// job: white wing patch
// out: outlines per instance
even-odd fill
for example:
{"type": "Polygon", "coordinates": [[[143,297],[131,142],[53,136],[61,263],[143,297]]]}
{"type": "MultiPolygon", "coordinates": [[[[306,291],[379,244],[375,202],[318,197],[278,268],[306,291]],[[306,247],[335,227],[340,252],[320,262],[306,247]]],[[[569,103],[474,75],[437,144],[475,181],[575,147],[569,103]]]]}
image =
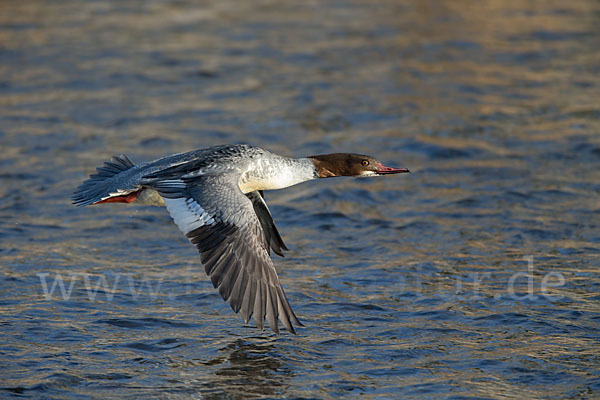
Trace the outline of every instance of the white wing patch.
{"type": "Polygon", "coordinates": [[[215,222],[213,218],[192,198],[180,198],[172,199],[164,198],[165,204],[174,221],[181,231],[186,234],[202,226],[212,224],[215,222]]]}
{"type": "Polygon", "coordinates": [[[101,197],[100,201],[113,197],[124,196],[130,194],[134,192],[139,189],[135,188],[137,189],[126,189],[128,190],[119,189],[115,192],[110,192],[108,195],[101,197]]]}

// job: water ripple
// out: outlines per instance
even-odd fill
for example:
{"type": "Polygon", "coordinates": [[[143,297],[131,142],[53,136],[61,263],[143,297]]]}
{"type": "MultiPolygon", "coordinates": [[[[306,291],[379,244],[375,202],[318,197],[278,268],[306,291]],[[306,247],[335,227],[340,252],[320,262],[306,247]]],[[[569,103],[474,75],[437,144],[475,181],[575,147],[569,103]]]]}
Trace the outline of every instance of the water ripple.
{"type": "Polygon", "coordinates": [[[2,74],[0,80],[0,302],[2,398],[370,398],[444,399],[591,398],[599,397],[600,247],[598,195],[600,191],[600,75],[596,2],[485,2],[468,8],[441,1],[428,8],[418,1],[288,2],[164,2],[152,0],[138,3],[52,1],[7,2],[0,17],[2,74]],[[296,335],[259,330],[233,313],[206,277],[198,254],[161,208],[109,204],[75,209],[68,198],[76,186],[104,159],[124,152],[137,162],[215,144],[244,142],[258,145],[291,157],[346,151],[373,155],[387,165],[410,168],[413,173],[378,179],[329,178],[266,194],[266,200],[290,252],[273,260],[292,307],[305,324],[296,335]]]}

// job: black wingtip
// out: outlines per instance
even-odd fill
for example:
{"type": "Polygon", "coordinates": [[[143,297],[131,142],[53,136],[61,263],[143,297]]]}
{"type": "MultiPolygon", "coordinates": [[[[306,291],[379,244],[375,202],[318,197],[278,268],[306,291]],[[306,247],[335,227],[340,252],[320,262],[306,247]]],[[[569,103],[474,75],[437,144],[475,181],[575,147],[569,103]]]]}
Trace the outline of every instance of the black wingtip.
{"type": "Polygon", "coordinates": [[[284,253],[280,250],[282,249],[278,249],[274,247],[272,247],[272,249],[274,252],[276,254],[282,257],[285,257],[284,253]]]}

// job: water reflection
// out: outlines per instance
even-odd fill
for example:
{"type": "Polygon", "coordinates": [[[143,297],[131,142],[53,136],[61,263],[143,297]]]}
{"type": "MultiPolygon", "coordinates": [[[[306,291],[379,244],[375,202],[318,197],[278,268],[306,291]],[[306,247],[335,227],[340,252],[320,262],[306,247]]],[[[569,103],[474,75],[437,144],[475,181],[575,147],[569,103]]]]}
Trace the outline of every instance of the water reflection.
{"type": "Polygon", "coordinates": [[[287,385],[285,380],[292,372],[281,361],[272,342],[261,338],[251,338],[247,339],[238,339],[220,349],[221,356],[217,359],[220,364],[227,364],[214,371],[215,379],[212,385],[222,390],[229,396],[252,397],[267,396],[276,397],[282,395],[287,385]]]}

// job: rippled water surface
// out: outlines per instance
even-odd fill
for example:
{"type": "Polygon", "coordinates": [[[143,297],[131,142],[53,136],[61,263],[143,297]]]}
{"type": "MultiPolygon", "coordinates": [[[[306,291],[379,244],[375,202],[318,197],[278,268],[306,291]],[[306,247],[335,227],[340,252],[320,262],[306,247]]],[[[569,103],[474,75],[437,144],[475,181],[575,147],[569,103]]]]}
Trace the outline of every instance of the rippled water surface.
{"type": "Polygon", "coordinates": [[[283,1],[13,1],[0,4],[0,325],[0,397],[73,399],[204,398],[600,398],[600,4],[596,1],[283,1]],[[208,282],[195,251],[162,208],[114,205],[75,208],[68,199],[77,185],[113,154],[126,153],[136,162],[217,144],[247,142],[290,156],[346,151],[370,154],[390,165],[410,168],[414,173],[375,179],[329,178],[266,194],[268,203],[290,251],[275,262],[292,306],[306,325],[297,335],[272,333],[244,325],[208,282]]]}

